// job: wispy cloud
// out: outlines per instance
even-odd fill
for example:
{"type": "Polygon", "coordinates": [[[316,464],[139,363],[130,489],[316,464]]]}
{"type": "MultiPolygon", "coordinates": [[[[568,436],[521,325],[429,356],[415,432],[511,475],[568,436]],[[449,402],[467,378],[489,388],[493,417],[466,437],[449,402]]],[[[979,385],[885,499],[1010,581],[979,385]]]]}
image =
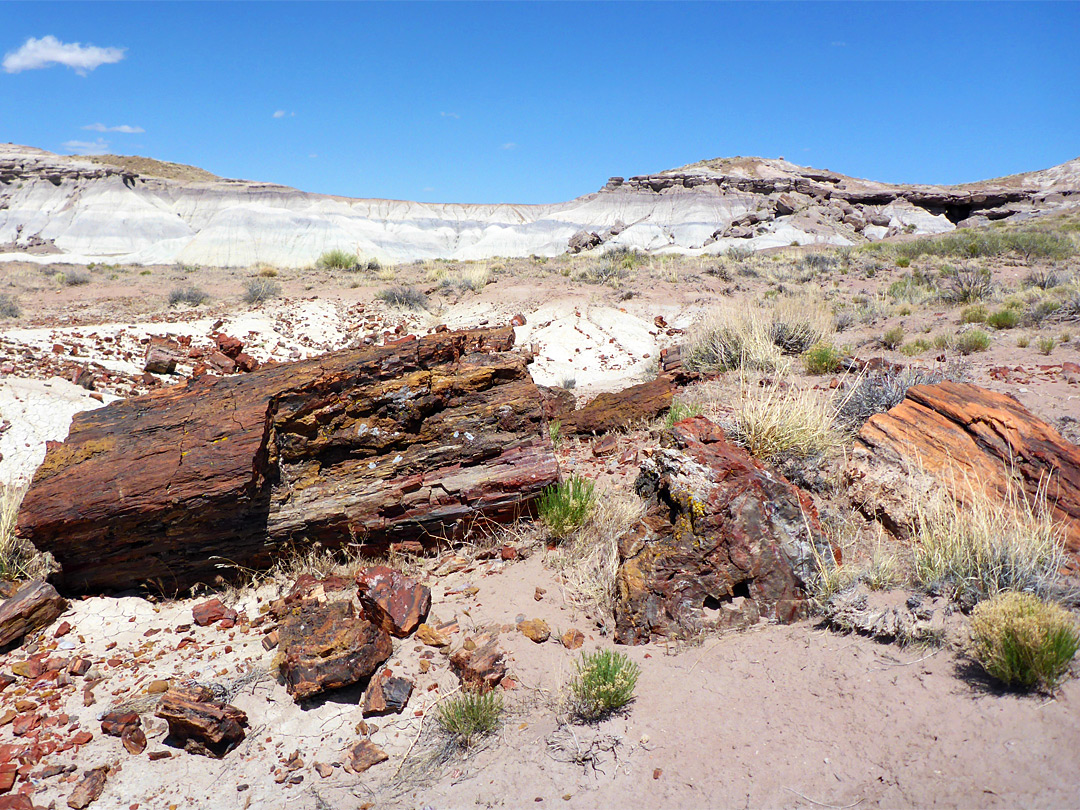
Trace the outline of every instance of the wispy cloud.
{"type": "Polygon", "coordinates": [[[514,142],[507,142],[502,144],[500,148],[503,150],[514,150],[519,146],[514,142]]]}
{"type": "Polygon", "coordinates": [[[108,153],[109,143],[100,138],[92,142],[73,140],[66,141],[62,145],[66,150],[74,154],[83,155],[99,155],[108,153]]]}
{"type": "Polygon", "coordinates": [[[440,112],[440,116],[443,117],[456,119],[460,119],[461,115],[457,113],[453,112],[440,112]]]}
{"type": "Polygon", "coordinates": [[[18,73],[25,70],[41,69],[57,65],[69,67],[82,76],[102,65],[120,62],[124,57],[126,49],[111,47],[105,48],[77,43],[63,43],[54,36],[48,35],[38,39],[30,38],[19,48],[6,54],[1,65],[7,73],[18,73]]]}
{"type": "Polygon", "coordinates": [[[273,114],[273,119],[280,119],[286,117],[295,117],[295,112],[288,112],[284,110],[276,110],[273,114]]]}
{"type": "Polygon", "coordinates": [[[832,41],[829,46],[836,48],[843,48],[847,47],[847,43],[844,41],[832,41]]]}
{"type": "Polygon", "coordinates": [[[84,130],[105,133],[140,134],[146,132],[142,127],[126,125],[111,126],[107,126],[101,123],[95,123],[81,127],[84,130]]]}

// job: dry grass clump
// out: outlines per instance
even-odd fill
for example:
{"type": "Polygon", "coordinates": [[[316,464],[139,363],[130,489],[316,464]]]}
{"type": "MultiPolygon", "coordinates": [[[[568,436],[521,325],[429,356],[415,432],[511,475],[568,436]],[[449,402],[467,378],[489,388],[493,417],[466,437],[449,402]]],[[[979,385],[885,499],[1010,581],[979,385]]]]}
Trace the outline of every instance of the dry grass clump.
{"type": "Polygon", "coordinates": [[[1022,591],[1048,595],[1057,588],[1065,558],[1059,531],[1047,507],[1043,491],[1031,503],[1014,486],[1001,500],[993,498],[965,482],[940,489],[926,502],[916,504],[912,563],[916,582],[963,602],[974,603],[1006,591],[1022,591]]]}
{"type": "Polygon", "coordinates": [[[51,558],[38,552],[30,543],[15,534],[18,511],[26,492],[27,486],[5,485],[0,492],[0,579],[11,580],[33,579],[46,576],[54,569],[51,558]]]}
{"type": "Polygon", "coordinates": [[[1080,645],[1080,629],[1072,615],[1059,606],[1045,602],[1031,594],[1009,592],[975,606],[971,618],[971,641],[969,653],[987,673],[1008,685],[1024,689],[1041,688],[1052,691],[1066,673],[1080,645]]]}
{"type": "Polygon", "coordinates": [[[5,293],[0,295],[0,319],[11,319],[18,318],[21,313],[21,309],[16,299],[10,294],[5,293]]]}
{"type": "Polygon", "coordinates": [[[736,369],[763,371],[769,373],[786,373],[790,368],[790,357],[802,354],[815,345],[824,342],[834,329],[834,322],[830,309],[821,298],[808,296],[778,296],[758,306],[750,302],[728,303],[714,311],[697,325],[689,337],[690,350],[687,362],[689,369],[707,372],[718,372],[736,369]]]}
{"type": "Polygon", "coordinates": [[[385,289],[376,294],[377,298],[392,306],[413,310],[423,309],[427,307],[428,300],[424,293],[410,286],[398,286],[385,289]]]}
{"type": "Polygon", "coordinates": [[[462,268],[454,268],[433,263],[426,271],[426,280],[438,283],[444,290],[477,291],[481,290],[492,281],[493,274],[491,268],[485,263],[470,264],[462,268]]]}
{"type": "Polygon", "coordinates": [[[835,405],[829,397],[811,389],[799,390],[793,387],[744,385],[741,395],[734,406],[734,413],[724,426],[731,440],[744,447],[753,455],[761,460],[774,463],[784,460],[807,458],[821,454],[838,445],[842,439],[834,426],[836,417],[835,405]]]}
{"type": "Polygon", "coordinates": [[[169,307],[173,307],[179,304],[183,304],[191,306],[198,306],[208,301],[210,297],[204,290],[194,285],[178,286],[172,290],[169,295],[168,300],[169,307]]]}
{"type": "Polygon", "coordinates": [[[245,293],[243,297],[244,302],[248,304],[256,304],[265,302],[281,294],[281,285],[270,279],[261,277],[252,279],[248,282],[245,288],[245,293]]]}

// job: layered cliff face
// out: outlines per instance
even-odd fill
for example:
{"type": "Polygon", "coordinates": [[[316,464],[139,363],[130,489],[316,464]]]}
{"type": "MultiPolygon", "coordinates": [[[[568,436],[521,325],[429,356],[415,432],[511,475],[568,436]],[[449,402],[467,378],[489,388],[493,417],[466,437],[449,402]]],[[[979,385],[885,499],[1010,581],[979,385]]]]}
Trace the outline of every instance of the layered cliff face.
{"type": "Polygon", "coordinates": [[[389,263],[431,258],[479,259],[496,256],[556,255],[571,249],[626,246],[656,251],[720,253],[737,246],[755,249],[798,243],[852,244],[900,233],[938,233],[1000,219],[1018,219],[1080,205],[1080,158],[1047,170],[961,186],[894,186],[801,167],[781,159],[739,158],[706,161],[654,175],[612,179],[602,190],[564,203],[544,205],[463,205],[346,198],[306,193],[280,185],[218,178],[202,170],[140,158],[70,158],[25,146],[0,145],[0,258],[58,262],[191,263],[212,266],[242,266],[261,261],[282,266],[306,266],[328,249],[345,249],[389,263]]]}

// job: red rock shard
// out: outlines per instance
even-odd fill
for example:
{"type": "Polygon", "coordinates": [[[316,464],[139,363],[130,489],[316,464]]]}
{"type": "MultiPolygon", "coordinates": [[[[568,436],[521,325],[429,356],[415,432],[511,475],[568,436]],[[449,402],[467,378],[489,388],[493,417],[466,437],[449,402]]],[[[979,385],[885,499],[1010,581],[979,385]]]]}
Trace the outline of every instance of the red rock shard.
{"type": "Polygon", "coordinates": [[[106,765],[86,772],[83,778],[76,787],[67,800],[67,806],[76,810],[83,810],[99,798],[105,787],[109,769],[106,765]]]}
{"type": "Polygon", "coordinates": [[[450,656],[450,665],[459,677],[463,686],[474,689],[487,690],[495,687],[505,677],[507,669],[504,655],[498,646],[497,634],[482,634],[477,637],[467,639],[465,645],[450,656]]]}
{"type": "Polygon", "coordinates": [[[405,576],[400,572],[385,566],[377,566],[363,570],[356,579],[359,588],[358,599],[370,619],[384,630],[399,638],[407,637],[426,617],[431,605],[430,589],[405,576]]]}
{"type": "Polygon", "coordinates": [[[50,584],[37,580],[22,584],[15,593],[0,605],[0,649],[29,633],[40,629],[49,625],[65,611],[68,603],[50,584]]]}
{"type": "Polygon", "coordinates": [[[76,415],[67,441],[51,444],[21,507],[18,531],[40,549],[51,551],[63,567],[64,587],[77,591],[124,588],[155,582],[174,590],[222,576],[221,563],[255,569],[271,566],[277,551],[291,544],[319,541],[327,549],[360,540],[374,550],[405,541],[430,545],[460,537],[479,516],[508,521],[529,509],[542,490],[557,479],[557,467],[537,388],[528,374],[526,354],[512,353],[513,329],[507,328],[440,333],[396,345],[349,350],[227,378],[204,377],[76,415]]]}
{"type": "Polygon", "coordinates": [[[1046,502],[1065,533],[1066,548],[1080,561],[1080,447],[1067,442],[1058,432],[1008,396],[969,384],[945,382],[911,387],[903,401],[888,412],[875,415],[862,427],[845,473],[854,498],[868,514],[878,517],[892,532],[906,536],[915,519],[914,506],[930,489],[945,484],[962,502],[973,487],[999,499],[1008,497],[1009,487],[1019,485],[1028,498],[1036,498],[1040,485],[1045,487],[1046,502]]]}
{"type": "Polygon", "coordinates": [[[801,617],[806,611],[805,585],[814,572],[814,548],[826,548],[815,509],[809,497],[726,438],[722,430],[703,416],[683,420],[662,437],[662,448],[644,463],[636,485],[639,493],[650,500],[647,515],[639,529],[620,539],[615,639],[619,643],[640,644],[658,637],[687,637],[703,631],[743,626],[766,616],[785,623],[801,617]]]}
{"type": "Polygon", "coordinates": [[[413,682],[405,678],[393,676],[389,669],[384,669],[375,675],[371,680],[366,690],[362,701],[363,707],[362,712],[364,716],[382,715],[392,713],[401,713],[407,705],[414,687],[413,682]]]}
{"type": "Polygon", "coordinates": [[[221,757],[245,738],[243,726],[247,724],[247,717],[245,713],[233,706],[215,701],[211,691],[204,687],[183,688],[175,686],[164,694],[155,715],[168,721],[170,737],[186,743],[189,751],[216,757],[221,757]]]}
{"type": "Polygon", "coordinates": [[[281,669],[288,690],[298,702],[324,692],[353,684],[371,676],[392,653],[393,645],[390,635],[364,618],[355,617],[351,602],[341,601],[325,603],[306,601],[293,609],[279,627],[279,643],[283,657],[281,669]]]}
{"type": "Polygon", "coordinates": [[[193,621],[199,626],[203,627],[224,619],[235,622],[237,615],[236,611],[226,607],[219,599],[215,598],[192,607],[193,621]]]}

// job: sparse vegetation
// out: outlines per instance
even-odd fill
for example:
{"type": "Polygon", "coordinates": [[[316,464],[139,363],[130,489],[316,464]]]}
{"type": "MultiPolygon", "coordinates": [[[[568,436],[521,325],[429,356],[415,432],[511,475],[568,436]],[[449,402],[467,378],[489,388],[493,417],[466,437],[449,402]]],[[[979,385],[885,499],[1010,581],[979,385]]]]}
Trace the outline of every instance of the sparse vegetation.
{"type": "Polygon", "coordinates": [[[18,510],[26,491],[26,486],[0,485],[0,555],[0,580],[17,580],[37,578],[48,575],[52,567],[50,558],[39,553],[31,544],[15,535],[18,510]]]}
{"type": "Polygon", "coordinates": [[[594,481],[573,475],[568,479],[550,486],[541,494],[538,505],[538,516],[552,537],[558,540],[564,539],[572,532],[581,526],[594,508],[596,500],[594,481]]]}
{"type": "Polygon", "coordinates": [[[1017,254],[1029,263],[1037,259],[1060,260],[1073,256],[1077,248],[1068,236],[1038,229],[1002,229],[973,228],[956,230],[947,234],[924,237],[907,242],[869,245],[862,250],[914,260],[921,256],[968,258],[994,257],[1012,253],[1017,254]]]}
{"type": "Polygon", "coordinates": [[[837,411],[836,423],[849,433],[856,433],[870,417],[876,414],[885,412],[899,404],[904,398],[909,388],[915,385],[939,383],[946,377],[940,373],[906,369],[900,372],[887,371],[863,377],[843,399],[837,411]]]}
{"type": "Polygon", "coordinates": [[[1080,645],[1080,632],[1073,617],[1061,607],[1043,601],[1034,595],[1014,592],[1002,594],[975,607],[971,617],[971,641],[969,653],[987,673],[1007,685],[1025,689],[1040,688],[1052,691],[1065,675],[1080,645]]]}
{"type": "Polygon", "coordinates": [[[665,415],[664,422],[665,428],[670,428],[683,419],[702,414],[702,408],[700,405],[685,402],[677,398],[672,400],[668,413],[665,415]]]}
{"type": "Polygon", "coordinates": [[[175,288],[169,293],[168,302],[169,308],[182,304],[193,306],[198,306],[208,301],[210,297],[206,292],[194,285],[188,285],[175,288]]]}
{"type": "Polygon", "coordinates": [[[354,271],[360,269],[363,265],[363,261],[359,255],[340,249],[335,249],[323,253],[316,261],[316,267],[325,270],[335,270],[354,271]]]}
{"type": "Polygon", "coordinates": [[[961,324],[986,323],[988,319],[988,311],[985,305],[980,304],[967,307],[961,312],[961,324]]]}
{"type": "Polygon", "coordinates": [[[807,373],[814,375],[836,372],[840,369],[843,359],[843,353],[837,350],[833,344],[826,342],[821,342],[810,348],[803,356],[804,363],[807,373]]]}
{"type": "Polygon", "coordinates": [[[954,349],[962,355],[969,355],[978,352],[985,351],[991,345],[991,339],[989,334],[980,329],[973,329],[959,334],[953,344],[954,349]]]}
{"type": "Polygon", "coordinates": [[[424,293],[410,286],[401,285],[381,290],[375,297],[392,306],[413,310],[426,309],[428,300],[424,293]]]}
{"type": "Polygon", "coordinates": [[[834,428],[835,412],[830,399],[812,390],[798,390],[793,387],[782,389],[776,386],[744,386],[741,397],[735,404],[734,413],[726,427],[731,440],[744,447],[757,458],[770,462],[811,457],[824,452],[838,444],[840,438],[834,428]]]}
{"type": "Polygon", "coordinates": [[[633,699],[633,693],[640,674],[640,667],[623,653],[608,649],[602,649],[584,655],[578,663],[576,675],[571,679],[569,686],[569,697],[571,712],[578,718],[585,721],[599,720],[628,705],[633,699]]]}
{"type": "Polygon", "coordinates": [[[977,302],[989,298],[993,290],[991,276],[988,269],[980,267],[968,267],[953,270],[944,275],[941,285],[943,299],[951,303],[962,304],[977,302]]]}
{"type": "Polygon", "coordinates": [[[56,276],[57,280],[66,286],[83,286],[89,284],[92,280],[90,274],[78,269],[71,269],[66,271],[58,272],[56,276]]]}
{"type": "Polygon", "coordinates": [[[499,726],[504,708],[502,696],[494,691],[465,690],[439,704],[436,710],[436,718],[442,729],[458,744],[466,748],[470,747],[477,738],[493,733],[499,726]]]}
{"type": "Polygon", "coordinates": [[[1044,355],[1050,355],[1057,344],[1055,338],[1051,336],[1041,336],[1036,340],[1036,345],[1040,353],[1044,355]]]}
{"type": "Polygon", "coordinates": [[[249,281],[246,286],[243,300],[248,304],[256,304],[264,302],[280,295],[281,291],[280,285],[276,282],[269,279],[261,278],[256,278],[249,281]]]}
{"type": "Polygon", "coordinates": [[[1019,325],[1022,315],[1016,308],[1007,307],[991,314],[986,320],[987,324],[992,327],[999,330],[1012,329],[1019,325]]]}
{"type": "Polygon", "coordinates": [[[6,292],[0,295],[0,319],[14,319],[20,317],[21,313],[21,309],[16,298],[6,292]]]}
{"type": "Polygon", "coordinates": [[[896,350],[903,342],[905,335],[904,330],[902,326],[896,326],[886,331],[880,338],[880,342],[883,347],[889,350],[896,350]]]}

